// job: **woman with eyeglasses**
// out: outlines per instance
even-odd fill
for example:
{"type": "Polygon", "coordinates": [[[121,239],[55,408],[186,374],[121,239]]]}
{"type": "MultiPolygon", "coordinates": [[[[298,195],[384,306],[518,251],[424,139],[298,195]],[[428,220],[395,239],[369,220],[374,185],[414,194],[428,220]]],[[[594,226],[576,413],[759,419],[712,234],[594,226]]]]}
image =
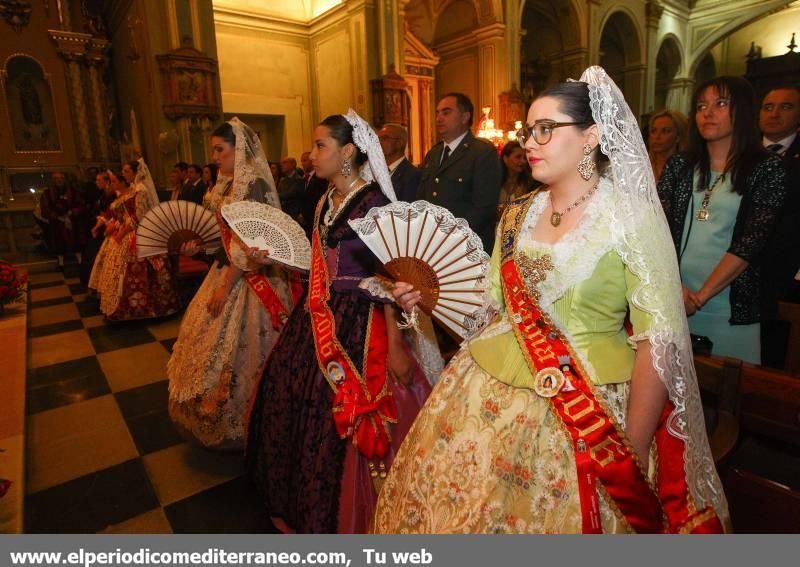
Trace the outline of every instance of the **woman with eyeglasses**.
{"type": "Polygon", "coordinates": [[[780,158],[767,152],[762,146],[756,120],[758,115],[754,90],[745,79],[737,77],[718,77],[699,86],[693,96],[694,116],[690,128],[688,153],[675,156],[667,163],[658,188],[679,260],[685,309],[692,334],[710,338],[714,355],[733,356],[754,364],[760,364],[760,322],[776,307],[767,305],[768,294],[763,293],[762,262],[768,241],[779,217],[786,194],[784,169],[780,158]]]}
{"type": "MultiPolygon", "coordinates": [[[[519,133],[535,178],[545,184],[542,191],[520,197],[508,206],[497,231],[488,285],[496,316],[458,352],[444,371],[396,457],[379,498],[372,530],[382,533],[485,533],[720,532],[728,519],[727,506],[707,440],[671,238],[659,201],[647,153],[636,119],[615,84],[600,67],[590,67],[579,80],[555,85],[540,95],[529,109],[526,127],[519,133]],[[628,316],[634,332],[629,337],[625,323],[628,316]]],[[[421,296],[406,283],[396,283],[393,295],[405,310],[412,309],[421,296]]]]}

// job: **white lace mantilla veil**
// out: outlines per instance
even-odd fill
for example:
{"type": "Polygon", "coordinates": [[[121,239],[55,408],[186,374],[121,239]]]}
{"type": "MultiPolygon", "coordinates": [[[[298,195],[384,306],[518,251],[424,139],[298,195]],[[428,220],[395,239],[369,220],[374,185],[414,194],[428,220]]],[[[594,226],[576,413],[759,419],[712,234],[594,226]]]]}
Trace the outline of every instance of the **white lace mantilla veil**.
{"type": "Polygon", "coordinates": [[[134,185],[143,185],[145,188],[148,200],[146,210],[156,206],[160,203],[153,179],[143,157],[141,157],[137,160],[139,165],[134,181],[134,185]]]}
{"type": "Polygon", "coordinates": [[[618,205],[611,223],[620,238],[622,260],[641,282],[632,294],[632,303],[652,316],[652,328],[642,336],[631,337],[633,341],[648,339],[651,347],[653,363],[675,409],[667,421],[667,432],[685,443],[685,474],[689,489],[699,509],[711,504],[725,527],[730,525],[726,499],[717,473],[708,442],[683,301],[679,270],[673,242],[657,193],[655,180],[637,121],[619,89],[603,68],[594,65],[584,72],[579,80],[588,84],[592,115],[599,128],[601,149],[611,161],[610,174],[618,205]]]}
{"type": "Polygon", "coordinates": [[[376,133],[365,120],[351,108],[344,116],[353,128],[353,139],[356,146],[367,155],[367,163],[362,167],[361,176],[368,182],[377,181],[384,195],[392,202],[396,203],[397,199],[383,151],[376,133]]]}
{"type": "MultiPolygon", "coordinates": [[[[360,175],[368,182],[377,181],[383,194],[393,203],[397,201],[389,170],[377,135],[370,125],[351,108],[343,115],[353,128],[353,140],[356,146],[367,155],[367,161],[362,168],[360,175]]],[[[426,376],[431,384],[436,383],[444,367],[444,362],[442,358],[431,319],[426,315],[419,313],[418,318],[418,332],[405,332],[404,335],[411,345],[426,376]]]]}
{"type": "Polygon", "coordinates": [[[234,116],[228,123],[232,127],[235,139],[234,162],[234,169],[232,178],[219,172],[210,200],[213,211],[217,211],[224,203],[240,201],[246,199],[262,202],[281,210],[277,189],[268,162],[259,139],[255,132],[247,125],[234,116]],[[259,179],[263,180],[266,185],[264,199],[249,196],[251,185],[259,179]],[[233,185],[226,199],[225,193],[231,180],[233,185]]]}

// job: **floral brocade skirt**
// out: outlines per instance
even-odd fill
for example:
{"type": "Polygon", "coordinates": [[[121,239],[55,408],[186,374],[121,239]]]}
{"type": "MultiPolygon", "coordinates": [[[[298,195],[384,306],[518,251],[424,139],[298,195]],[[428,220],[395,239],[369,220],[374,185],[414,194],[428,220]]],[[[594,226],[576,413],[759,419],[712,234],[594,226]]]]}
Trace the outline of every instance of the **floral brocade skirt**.
{"type": "MultiPolygon", "coordinates": [[[[468,348],[462,348],[445,370],[400,448],[379,497],[372,528],[377,533],[580,533],[582,524],[574,453],[566,433],[548,400],[527,389],[512,387],[493,378],[474,362],[468,348]]],[[[604,398],[620,422],[624,424],[629,388],[627,383],[595,387],[596,392],[604,398]]],[[[610,533],[630,531],[626,523],[617,517],[599,492],[603,532],[610,533]]]]}

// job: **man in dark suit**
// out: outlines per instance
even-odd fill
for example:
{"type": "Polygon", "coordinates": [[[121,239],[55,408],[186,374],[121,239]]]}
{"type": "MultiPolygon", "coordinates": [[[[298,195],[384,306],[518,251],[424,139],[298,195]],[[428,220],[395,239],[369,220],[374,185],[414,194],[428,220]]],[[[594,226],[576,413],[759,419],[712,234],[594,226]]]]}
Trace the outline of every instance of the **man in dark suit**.
{"type": "Polygon", "coordinates": [[[449,93],[440,98],[436,110],[436,129],[441,140],[429,151],[424,160],[420,187],[416,197],[446,208],[456,216],[466,219],[471,229],[479,235],[487,253],[491,253],[494,241],[495,220],[502,173],[497,151],[490,142],[474,137],[470,130],[473,122],[474,108],[469,98],[461,93],[449,93]]]}
{"type": "Polygon", "coordinates": [[[305,187],[305,181],[303,176],[298,169],[295,158],[286,156],[282,159],[280,164],[282,176],[277,188],[279,195],[282,210],[300,223],[302,219],[303,202],[305,187]]]}
{"type": "Polygon", "coordinates": [[[207,188],[202,178],[202,167],[196,164],[192,164],[187,167],[187,174],[186,181],[181,187],[179,194],[178,199],[190,201],[197,204],[201,204],[207,188]]]}
{"type": "MultiPolygon", "coordinates": [[[[782,157],[786,168],[787,194],[783,215],[779,221],[769,245],[762,265],[765,296],[769,298],[770,304],[774,305],[774,300],[800,302],[800,283],[795,279],[800,267],[800,137],[797,132],[800,127],[800,87],[787,85],[769,90],[762,102],[759,118],[759,124],[763,137],[763,144],[766,149],[782,157]]],[[[785,322],[768,319],[762,322],[762,364],[782,368],[785,356],[785,347],[789,329],[785,322]]],[[[769,318],[773,313],[765,313],[769,318]]]]}
{"type": "Polygon", "coordinates": [[[403,126],[395,124],[386,124],[378,131],[378,137],[391,175],[392,181],[397,198],[401,201],[411,202],[415,200],[421,177],[421,171],[407,160],[405,154],[408,138],[407,131],[403,126]]]}
{"type": "Polygon", "coordinates": [[[177,192],[173,193],[171,200],[184,199],[181,195],[188,193],[190,190],[188,182],[188,164],[182,161],[175,164],[173,170],[177,180],[177,192]]]}

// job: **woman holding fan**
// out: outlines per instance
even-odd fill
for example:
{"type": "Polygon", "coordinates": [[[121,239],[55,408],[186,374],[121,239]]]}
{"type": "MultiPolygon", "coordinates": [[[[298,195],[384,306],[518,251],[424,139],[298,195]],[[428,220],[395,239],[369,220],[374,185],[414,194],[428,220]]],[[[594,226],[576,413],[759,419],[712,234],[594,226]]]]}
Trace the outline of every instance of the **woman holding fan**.
{"type": "MultiPolygon", "coordinates": [[[[213,264],[204,281],[185,313],[168,367],[169,389],[169,411],[172,421],[185,437],[209,449],[240,452],[244,445],[244,421],[251,394],[292,305],[284,271],[275,267],[264,268],[247,256],[246,248],[233,234],[219,214],[222,205],[247,199],[280,208],[277,192],[259,139],[252,128],[235,118],[215,129],[212,135],[213,157],[219,169],[217,182],[207,200],[207,207],[216,214],[223,237],[223,247],[212,260],[213,264]]],[[[189,242],[183,246],[183,253],[193,256],[201,252],[198,242],[189,242]]]]}
{"type": "Polygon", "coordinates": [[[111,240],[104,251],[101,262],[97,263],[90,279],[90,286],[94,283],[100,299],[100,309],[107,319],[119,321],[162,317],[177,312],[179,305],[176,287],[166,256],[160,255],[141,260],[137,258],[135,232],[139,222],[150,209],[158,204],[158,199],[152,179],[144,159],[124,163],[121,173],[111,171],[110,178],[112,186],[120,195],[111,206],[113,221],[106,229],[106,233],[111,240]]]}
{"type": "MultiPolygon", "coordinates": [[[[547,189],[512,201],[502,217],[492,259],[490,294],[498,315],[451,360],[397,456],[379,499],[372,530],[382,533],[491,533],[720,532],[728,518],[726,502],[707,441],[674,251],[639,128],[619,89],[600,67],[592,67],[577,81],[559,84],[544,91],[529,109],[527,126],[519,131],[535,176],[547,189]],[[627,312],[634,331],[630,338],[624,329],[627,312]]],[[[404,309],[414,309],[420,293],[399,282],[393,292],[404,309]]]]}
{"type": "MultiPolygon", "coordinates": [[[[318,204],[315,217],[308,293],[303,298],[304,307],[295,309],[269,359],[253,405],[248,433],[247,468],[262,494],[275,526],[283,532],[352,533],[365,532],[374,508],[377,486],[390,466],[393,455],[430,390],[425,373],[417,360],[431,360],[431,374],[436,376],[438,351],[422,359],[416,358],[397,326],[389,287],[375,276],[381,265],[347,222],[365,216],[370,209],[397,200],[377,135],[352,109],[347,115],[329,116],[315,130],[311,158],[316,175],[328,180],[330,187],[318,204]]],[[[268,262],[268,258],[254,250],[255,257],[268,262]]]]}

